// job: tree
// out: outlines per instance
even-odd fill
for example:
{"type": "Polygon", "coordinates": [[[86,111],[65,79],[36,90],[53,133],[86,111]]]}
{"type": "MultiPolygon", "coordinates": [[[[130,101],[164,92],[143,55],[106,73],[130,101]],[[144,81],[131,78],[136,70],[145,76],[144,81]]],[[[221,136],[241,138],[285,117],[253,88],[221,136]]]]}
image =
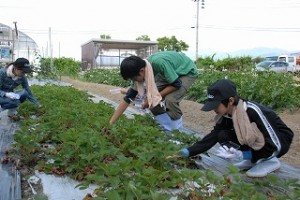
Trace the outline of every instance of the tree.
{"type": "Polygon", "coordinates": [[[137,36],[136,40],[141,41],[151,41],[149,36],[147,35],[142,35],[138,37],[137,36]]]}
{"type": "Polygon", "coordinates": [[[110,35],[102,34],[100,36],[101,39],[111,39],[111,36],[110,35]]]}
{"type": "Polygon", "coordinates": [[[162,51],[171,50],[179,52],[183,51],[187,51],[189,47],[186,43],[181,40],[179,42],[175,36],[173,36],[169,38],[168,37],[164,37],[160,38],[157,39],[158,43],[158,49],[162,51]]]}

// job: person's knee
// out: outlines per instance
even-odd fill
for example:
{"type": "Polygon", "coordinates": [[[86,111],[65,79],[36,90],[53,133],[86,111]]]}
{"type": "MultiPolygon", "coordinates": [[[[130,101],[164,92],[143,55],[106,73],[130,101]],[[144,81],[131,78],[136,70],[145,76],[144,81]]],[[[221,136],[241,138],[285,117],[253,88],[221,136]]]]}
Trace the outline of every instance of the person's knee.
{"type": "Polygon", "coordinates": [[[166,99],[165,102],[165,110],[171,118],[172,120],[176,120],[180,118],[182,115],[181,108],[180,110],[179,104],[174,101],[170,101],[166,99]]]}
{"type": "Polygon", "coordinates": [[[155,106],[155,107],[150,109],[151,113],[155,116],[160,115],[166,113],[166,111],[159,105],[155,106]]]}
{"type": "Polygon", "coordinates": [[[29,94],[28,93],[26,90],[22,90],[17,92],[16,93],[20,95],[20,101],[21,103],[25,101],[28,97],[29,94]]]}
{"type": "Polygon", "coordinates": [[[179,102],[181,102],[187,93],[185,89],[182,86],[181,88],[172,92],[165,96],[165,99],[167,102],[179,104],[179,102]]]}
{"type": "Polygon", "coordinates": [[[13,100],[15,101],[5,104],[4,104],[0,106],[4,109],[8,109],[17,108],[19,106],[20,102],[19,100],[13,100]]]}
{"type": "Polygon", "coordinates": [[[170,111],[170,110],[166,112],[168,113],[168,114],[172,120],[177,120],[181,118],[182,116],[183,115],[179,112],[178,112],[170,111]]]}

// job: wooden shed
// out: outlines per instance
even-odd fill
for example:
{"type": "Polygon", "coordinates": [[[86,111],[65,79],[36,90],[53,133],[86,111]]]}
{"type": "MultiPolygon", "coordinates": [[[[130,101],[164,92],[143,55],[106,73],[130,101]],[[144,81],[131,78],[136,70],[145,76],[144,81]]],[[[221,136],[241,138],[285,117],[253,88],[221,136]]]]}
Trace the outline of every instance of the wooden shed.
{"type": "Polygon", "coordinates": [[[129,56],[134,55],[144,58],[158,51],[158,45],[156,41],[150,41],[128,40],[124,40],[102,39],[92,39],[81,46],[82,56],[82,69],[83,71],[91,69],[107,67],[119,67],[123,59],[129,56]]]}

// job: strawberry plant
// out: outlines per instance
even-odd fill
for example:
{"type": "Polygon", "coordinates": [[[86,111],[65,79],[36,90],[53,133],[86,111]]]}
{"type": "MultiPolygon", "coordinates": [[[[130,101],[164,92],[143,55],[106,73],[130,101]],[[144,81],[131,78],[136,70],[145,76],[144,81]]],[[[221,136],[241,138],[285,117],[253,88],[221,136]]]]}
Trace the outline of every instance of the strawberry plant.
{"type": "Polygon", "coordinates": [[[85,81],[97,83],[113,85],[121,87],[126,87],[130,86],[130,81],[126,80],[123,80],[120,75],[120,70],[118,69],[93,69],[95,70],[90,70],[84,73],[83,78],[85,81]]]}
{"type": "Polygon", "coordinates": [[[191,166],[191,159],[166,159],[167,156],[175,153],[195,140],[195,136],[180,133],[175,131],[171,134],[165,134],[149,115],[143,116],[136,115],[132,120],[122,116],[116,124],[110,126],[108,122],[114,110],[110,105],[102,101],[95,103],[91,101],[88,94],[70,87],[47,85],[43,86],[32,86],[33,91],[44,107],[39,109],[26,102],[21,105],[19,113],[25,117],[21,121],[21,129],[15,132],[14,154],[19,157],[23,163],[45,173],[54,174],[58,176],[66,175],[82,182],[77,186],[84,189],[92,183],[98,186],[94,193],[98,196],[94,199],[170,199],[173,195],[181,199],[231,199],[235,198],[240,199],[266,199],[270,196],[275,199],[283,194],[269,188],[283,188],[287,190],[291,199],[299,198],[299,184],[295,181],[288,181],[284,182],[273,177],[256,180],[249,180],[234,167],[229,168],[229,173],[223,177],[208,170],[204,171],[191,166]],[[176,140],[182,143],[179,145],[169,140],[176,140]],[[31,117],[34,113],[38,117],[31,117]]]}
{"type": "Polygon", "coordinates": [[[59,78],[58,76],[66,75],[66,74],[73,77],[77,77],[80,70],[80,62],[76,61],[72,58],[67,58],[63,57],[61,58],[53,58],[51,61],[51,58],[40,58],[40,67],[37,69],[39,78],[59,78]]]}
{"type": "Polygon", "coordinates": [[[294,109],[300,107],[300,98],[299,87],[297,86],[297,82],[293,79],[293,75],[285,73],[265,72],[256,72],[250,69],[243,70],[239,71],[220,71],[213,69],[204,72],[200,75],[198,79],[191,88],[188,94],[189,98],[200,103],[204,103],[207,99],[206,92],[207,87],[215,81],[221,79],[228,78],[232,80],[236,83],[238,93],[242,97],[249,100],[258,102],[270,107],[276,110],[289,109],[294,109]]]}
{"type": "MultiPolygon", "coordinates": [[[[198,59],[196,64],[200,70],[200,74],[198,79],[189,90],[187,98],[200,103],[204,103],[207,98],[206,88],[218,79],[228,78],[232,80],[236,83],[239,94],[242,97],[249,100],[259,102],[276,110],[279,111],[283,109],[297,109],[300,105],[300,94],[298,84],[293,78],[292,74],[285,73],[263,72],[255,72],[254,69],[255,62],[261,61],[261,58],[252,58],[247,56],[243,57],[232,58],[230,57],[219,60],[215,60],[213,55],[212,57],[200,58],[198,59]]],[[[97,83],[126,87],[131,84],[127,81],[123,80],[119,73],[119,69],[97,69],[85,72],[84,76],[81,78],[87,81],[97,83]]]]}

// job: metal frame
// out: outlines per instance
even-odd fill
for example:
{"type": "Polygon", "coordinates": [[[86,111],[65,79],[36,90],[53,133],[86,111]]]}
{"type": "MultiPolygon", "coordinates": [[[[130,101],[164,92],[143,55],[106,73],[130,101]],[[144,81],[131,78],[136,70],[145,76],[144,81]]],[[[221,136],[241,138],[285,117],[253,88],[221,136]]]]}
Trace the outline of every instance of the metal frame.
{"type": "Polygon", "coordinates": [[[12,28],[4,24],[0,23],[0,49],[2,48],[6,48],[5,51],[8,47],[10,50],[10,56],[2,59],[2,55],[1,54],[0,60],[0,64],[3,65],[7,64],[14,61],[16,59],[14,58],[22,57],[27,58],[31,63],[35,61],[35,60],[38,56],[40,52],[39,51],[38,46],[34,40],[26,34],[22,32],[17,30],[16,26],[16,22],[14,22],[15,24],[15,29],[12,28]]]}

